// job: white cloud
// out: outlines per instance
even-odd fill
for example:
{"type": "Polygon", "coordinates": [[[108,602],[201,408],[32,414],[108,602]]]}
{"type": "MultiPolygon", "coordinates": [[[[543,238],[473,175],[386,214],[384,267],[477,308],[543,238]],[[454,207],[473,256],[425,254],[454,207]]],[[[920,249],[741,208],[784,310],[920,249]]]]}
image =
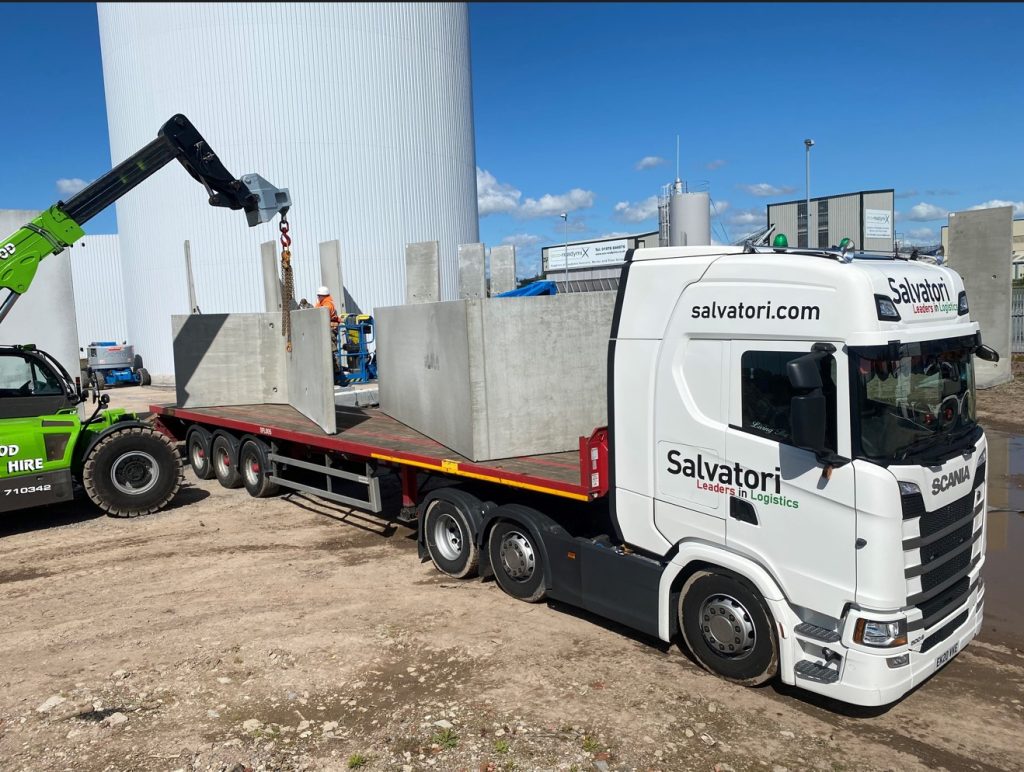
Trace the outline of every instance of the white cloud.
{"type": "Polygon", "coordinates": [[[712,200],[711,212],[720,216],[730,209],[731,205],[729,201],[725,200],[712,200]]]}
{"type": "Polygon", "coordinates": [[[1013,208],[1013,217],[1024,217],[1024,201],[1014,201],[994,199],[980,204],[969,207],[969,210],[978,210],[1009,206],[1013,208]]]}
{"type": "Polygon", "coordinates": [[[918,222],[926,222],[945,218],[948,214],[948,210],[933,204],[921,202],[912,207],[905,213],[898,213],[897,219],[918,222]]]}
{"type": "Polygon", "coordinates": [[[477,167],[477,191],[479,216],[484,217],[491,214],[505,213],[524,218],[533,218],[556,216],[563,212],[571,212],[592,206],[596,195],[591,191],[575,188],[566,193],[557,195],[545,194],[538,199],[526,198],[521,204],[522,192],[511,184],[499,182],[489,171],[477,167]]]}
{"type": "Polygon", "coordinates": [[[752,227],[764,226],[766,220],[765,211],[755,208],[747,210],[737,210],[728,218],[729,224],[737,226],[752,227]]]}
{"type": "Polygon", "coordinates": [[[502,238],[502,244],[515,246],[517,250],[531,250],[541,241],[541,237],[534,234],[523,233],[519,234],[513,234],[502,238]]]}
{"type": "Polygon", "coordinates": [[[483,217],[491,214],[513,212],[518,206],[522,193],[511,185],[499,182],[490,172],[477,167],[477,190],[479,215],[483,217]]]}
{"type": "Polygon", "coordinates": [[[727,162],[722,159],[716,159],[704,165],[709,170],[716,170],[724,166],[727,162]]]}
{"type": "Polygon", "coordinates": [[[601,235],[596,237],[595,240],[622,238],[635,235],[635,232],[623,231],[612,231],[601,235]]]}
{"type": "Polygon", "coordinates": [[[614,213],[617,218],[626,222],[633,222],[638,223],[656,217],[658,213],[658,200],[657,196],[651,196],[644,200],[633,204],[627,201],[618,202],[614,208],[614,213]]]}
{"type": "Polygon", "coordinates": [[[70,196],[79,192],[89,184],[81,178],[61,178],[56,180],[56,187],[59,195],[64,196],[70,196]]]}
{"type": "Polygon", "coordinates": [[[767,183],[761,183],[742,185],[740,187],[750,194],[759,197],[769,197],[787,194],[794,192],[795,188],[786,186],[777,186],[767,183]]]}
{"type": "Polygon", "coordinates": [[[921,242],[934,242],[938,240],[936,233],[933,229],[925,227],[910,229],[907,233],[907,235],[910,239],[921,242]]]}
{"type": "Polygon", "coordinates": [[[593,206],[595,194],[591,191],[578,188],[574,188],[566,193],[557,195],[546,194],[537,199],[527,198],[518,210],[514,212],[518,217],[530,218],[556,216],[563,212],[568,213],[593,206]]]}
{"type": "Polygon", "coordinates": [[[657,167],[667,163],[667,159],[657,156],[646,156],[636,163],[635,168],[638,170],[645,170],[657,167]]]}

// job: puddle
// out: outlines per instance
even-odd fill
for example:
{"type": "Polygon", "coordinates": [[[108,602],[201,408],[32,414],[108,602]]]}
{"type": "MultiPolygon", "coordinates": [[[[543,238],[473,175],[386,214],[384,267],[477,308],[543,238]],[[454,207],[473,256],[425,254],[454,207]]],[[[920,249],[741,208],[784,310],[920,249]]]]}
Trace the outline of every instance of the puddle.
{"type": "Polygon", "coordinates": [[[1024,474],[1024,436],[986,429],[988,438],[988,489],[987,556],[983,574],[986,584],[986,595],[983,628],[983,637],[990,642],[1008,645],[1024,651],[1024,605],[1021,601],[1021,589],[1024,585],[1024,474]]]}

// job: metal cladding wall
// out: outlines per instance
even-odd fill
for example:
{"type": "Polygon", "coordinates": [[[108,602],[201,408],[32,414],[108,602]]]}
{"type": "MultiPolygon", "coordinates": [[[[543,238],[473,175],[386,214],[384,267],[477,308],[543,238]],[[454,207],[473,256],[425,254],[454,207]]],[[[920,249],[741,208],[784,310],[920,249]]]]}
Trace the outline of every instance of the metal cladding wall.
{"type": "MultiPolygon", "coordinates": [[[[79,345],[83,347],[92,342],[101,341],[129,342],[125,312],[124,290],[119,243],[119,237],[115,235],[87,235],[70,249],[79,345]]],[[[140,354],[148,365],[147,351],[136,347],[136,353],[140,354]]]]}
{"type": "MultiPolygon", "coordinates": [[[[320,282],[318,243],[339,239],[346,287],[361,311],[404,302],[405,244],[436,239],[441,245],[442,297],[457,297],[457,244],[479,242],[467,7],[463,4],[406,4],[228,3],[224,4],[100,3],[98,12],[112,157],[115,164],[146,144],[175,112],[187,115],[236,177],[254,171],[290,191],[296,296],[311,298],[320,282]]],[[[129,335],[157,376],[172,373],[170,315],[189,312],[182,242],[190,239],[198,305],[206,313],[262,311],[259,242],[277,238],[276,222],[249,229],[242,213],[208,207],[204,190],[176,164],[151,178],[117,204],[129,335]]]]}

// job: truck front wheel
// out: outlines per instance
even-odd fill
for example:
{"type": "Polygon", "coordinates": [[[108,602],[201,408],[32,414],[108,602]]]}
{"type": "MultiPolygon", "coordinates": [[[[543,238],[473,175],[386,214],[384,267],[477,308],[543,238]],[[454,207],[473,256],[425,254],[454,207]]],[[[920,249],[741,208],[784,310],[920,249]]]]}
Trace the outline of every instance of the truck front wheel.
{"type": "Polygon", "coordinates": [[[775,677],[778,667],[778,647],[774,624],[763,598],[753,587],[730,576],[699,570],[686,581],[680,594],[678,613],[682,634],[689,649],[702,667],[731,681],[750,686],[760,685],[775,677]]]}
{"type": "Polygon", "coordinates": [[[83,467],[82,484],[93,503],[109,515],[119,517],[132,517],[156,512],[168,504],[179,489],[183,475],[181,459],[175,446],[166,436],[149,427],[133,426],[109,434],[99,440],[89,452],[83,467]]]}

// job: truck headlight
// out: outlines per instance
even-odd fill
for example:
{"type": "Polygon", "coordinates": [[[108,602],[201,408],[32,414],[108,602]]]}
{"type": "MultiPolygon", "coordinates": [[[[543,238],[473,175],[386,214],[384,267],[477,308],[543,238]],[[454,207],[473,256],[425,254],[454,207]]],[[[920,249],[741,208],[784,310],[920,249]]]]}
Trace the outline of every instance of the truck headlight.
{"type": "Polygon", "coordinates": [[[856,643],[878,648],[890,648],[907,644],[907,625],[905,619],[883,622],[862,618],[857,620],[853,638],[856,643]]]}
{"type": "Polygon", "coordinates": [[[987,462],[987,445],[981,452],[977,461],[976,468],[979,468],[987,462]]]}
{"type": "Polygon", "coordinates": [[[899,485],[901,496],[908,496],[920,493],[920,488],[915,482],[899,481],[899,485]]]}

